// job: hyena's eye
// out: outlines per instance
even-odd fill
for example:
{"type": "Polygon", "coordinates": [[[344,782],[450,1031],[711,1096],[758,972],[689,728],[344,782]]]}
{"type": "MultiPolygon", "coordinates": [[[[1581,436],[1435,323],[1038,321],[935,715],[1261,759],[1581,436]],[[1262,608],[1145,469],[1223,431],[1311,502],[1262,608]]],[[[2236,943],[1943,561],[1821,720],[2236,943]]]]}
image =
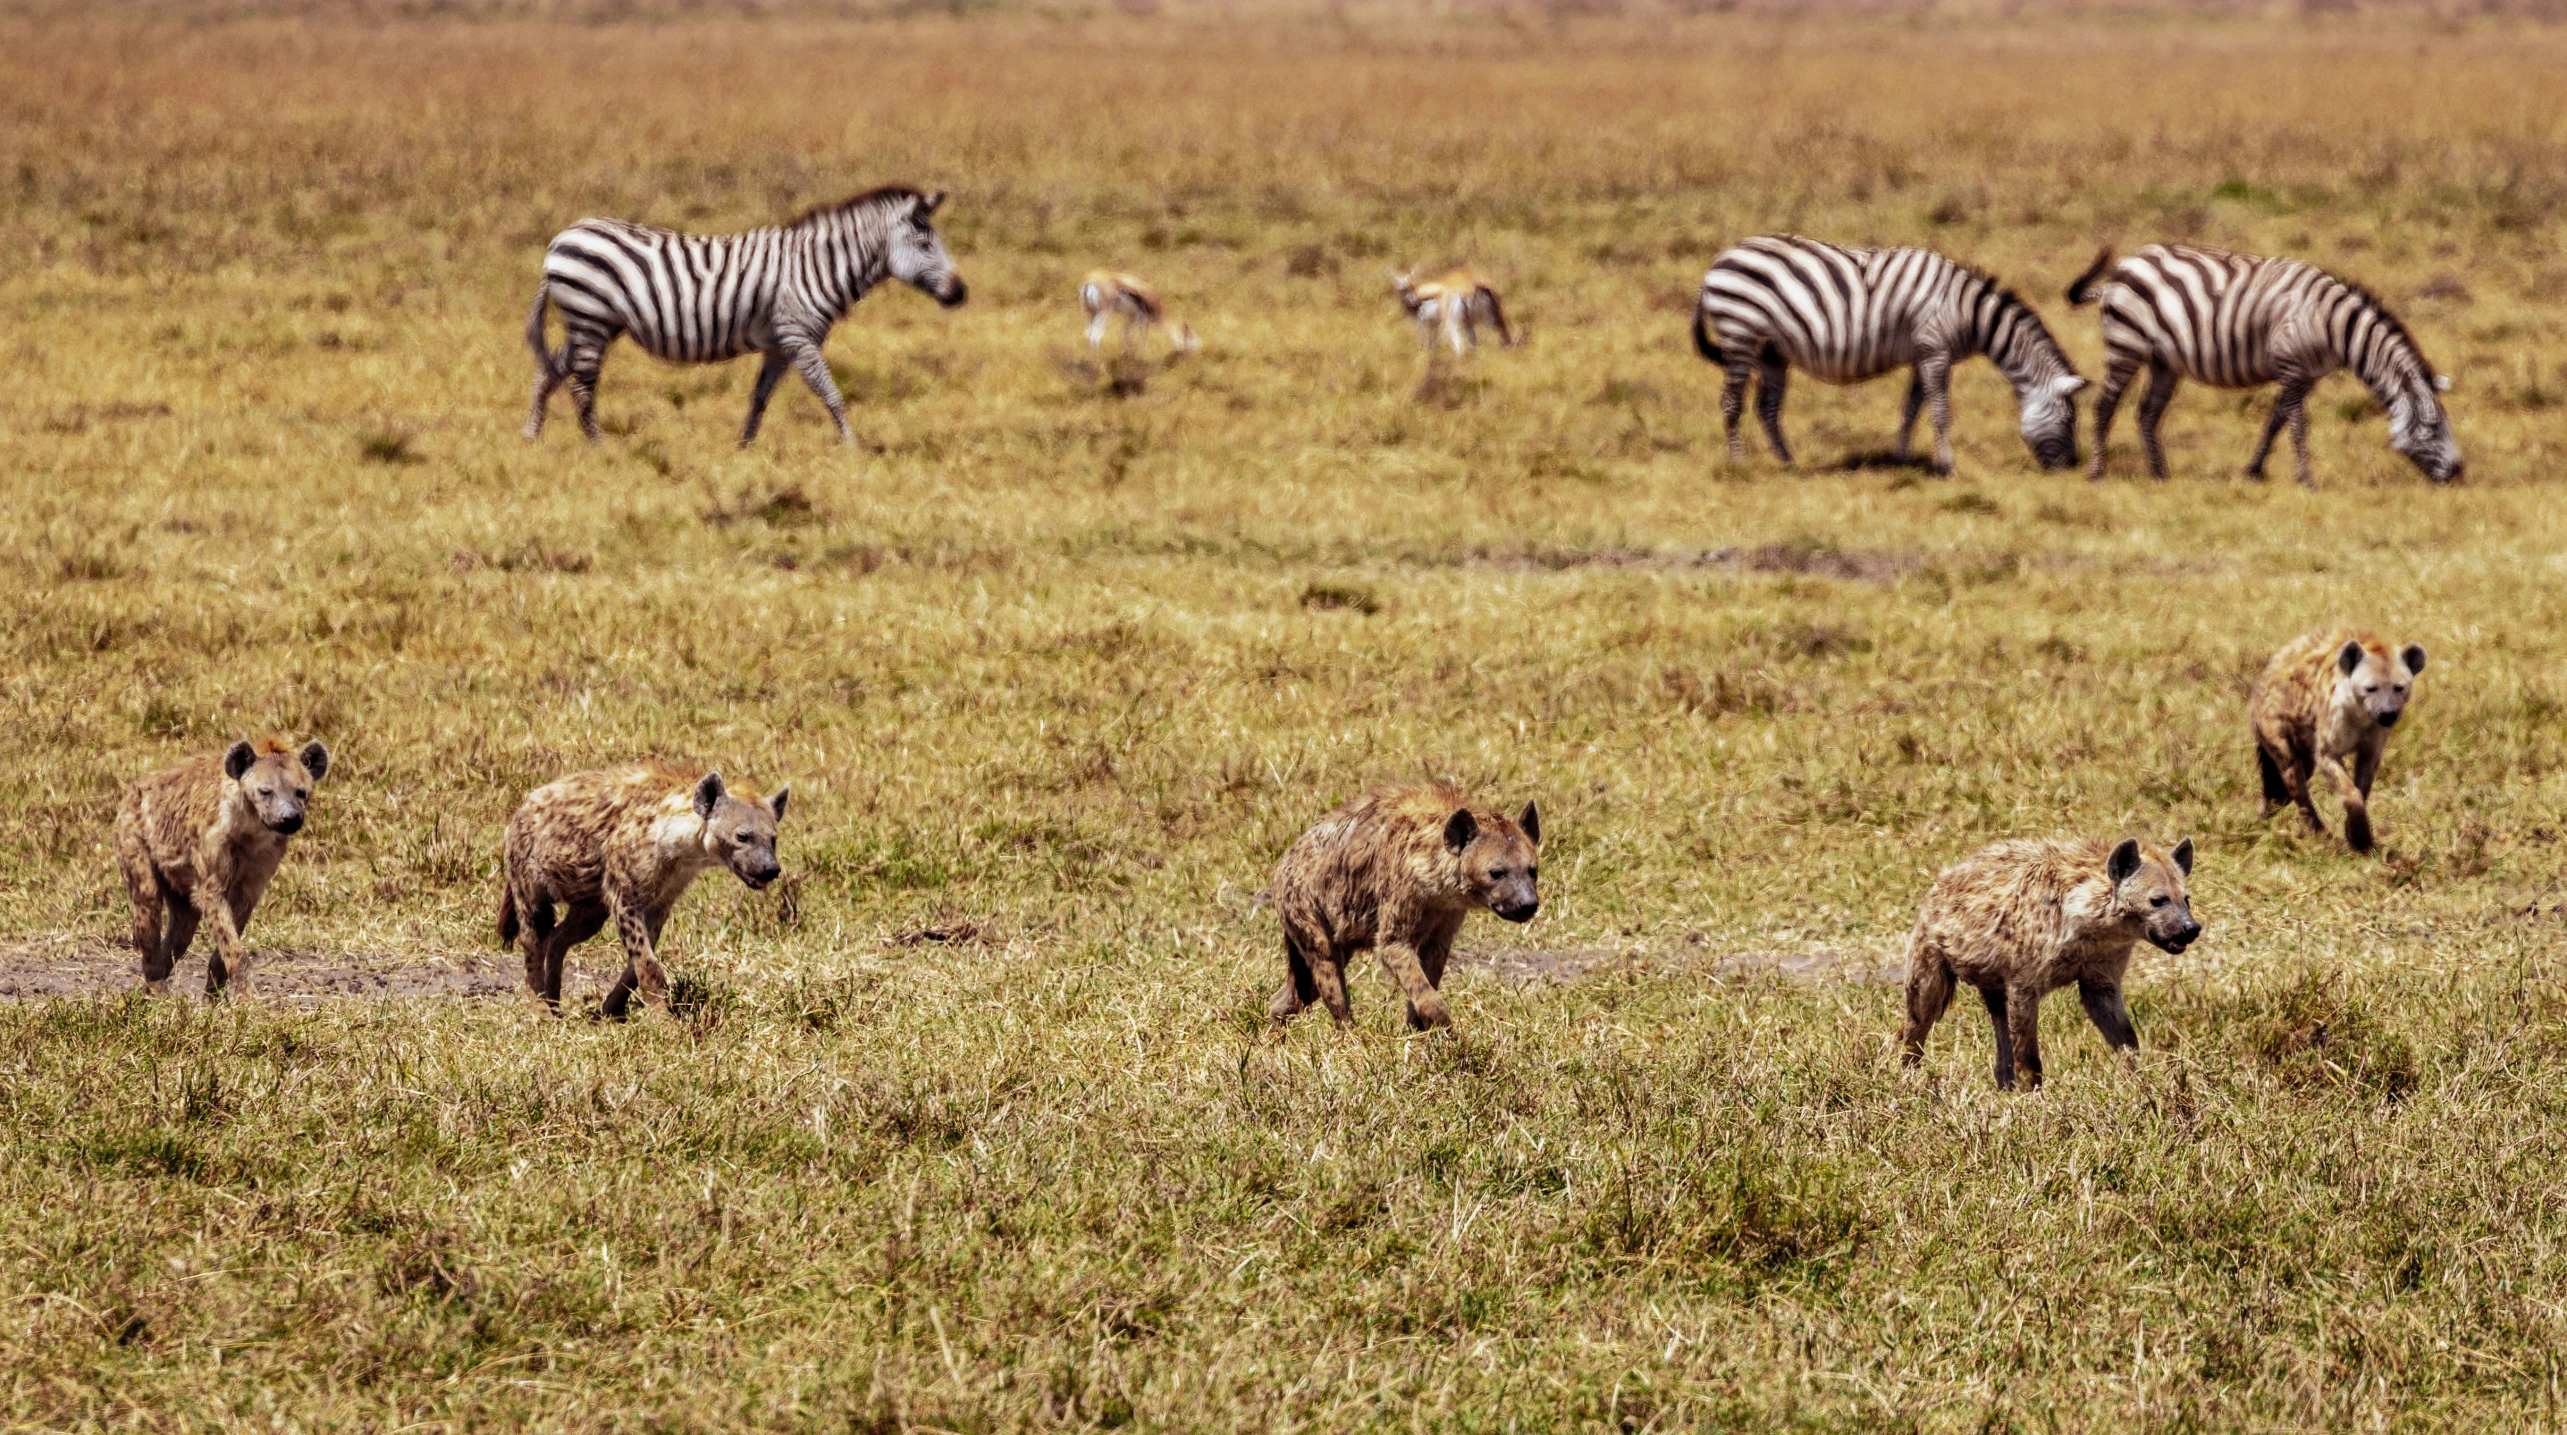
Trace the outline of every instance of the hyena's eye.
{"type": "Polygon", "coordinates": [[[2161,908],[2169,904],[2170,898],[2164,894],[2157,894],[2152,897],[2150,905],[2156,908],[2161,908]]]}

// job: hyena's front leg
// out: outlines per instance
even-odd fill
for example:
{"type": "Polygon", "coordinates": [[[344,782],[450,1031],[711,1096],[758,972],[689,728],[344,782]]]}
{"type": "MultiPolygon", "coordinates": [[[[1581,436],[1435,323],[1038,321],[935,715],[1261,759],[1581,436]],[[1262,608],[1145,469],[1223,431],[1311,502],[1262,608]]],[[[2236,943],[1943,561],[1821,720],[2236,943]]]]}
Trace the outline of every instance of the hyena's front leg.
{"type": "Polygon", "coordinates": [[[1408,1004],[1406,1020],[1410,1030],[1422,1030],[1450,1026],[1450,1016],[1441,995],[1427,978],[1417,948],[1404,941],[1388,940],[1380,942],[1377,953],[1385,968],[1402,989],[1408,1004]]]}
{"type": "Polygon", "coordinates": [[[2318,758],[2319,769],[2336,789],[2344,807],[2345,838],[2349,847],[2357,853],[2370,851],[2373,846],[2373,834],[2367,811],[2367,795],[2339,760],[2321,753],[2318,758]]]}
{"type": "Polygon", "coordinates": [[[2081,1005],[2110,1048],[2119,1051],[2136,1052],[2138,1041],[2119,985],[2081,979],[2078,985],[2081,1005]]]}
{"type": "Polygon", "coordinates": [[[627,966],[601,1004],[601,1014],[608,1019],[623,1020],[628,1010],[630,998],[638,988],[646,1005],[666,1012],[668,1006],[666,973],[655,954],[655,943],[660,923],[648,910],[609,897],[610,913],[627,956],[627,966]]]}
{"type": "Polygon", "coordinates": [[[216,949],[209,955],[205,991],[209,999],[221,997],[233,982],[240,982],[240,994],[247,995],[246,977],[249,960],[232,907],[225,891],[201,879],[192,897],[192,909],[210,930],[216,949]]]}
{"type": "MultiPolygon", "coordinates": [[[[2026,1089],[2038,1089],[2042,1083],[2042,1063],[2039,1048],[2039,1019],[2040,991],[2032,986],[2010,983],[2002,995],[2004,1012],[2002,1024],[2010,1038],[2010,1055],[2016,1071],[2026,1089]]],[[[2001,1078],[2000,1086],[2009,1084],[2001,1078]]]]}
{"type": "Polygon", "coordinates": [[[1319,999],[1319,988],[1314,969],[1315,963],[1303,944],[1287,923],[1284,938],[1287,972],[1286,979],[1270,1001],[1269,1018],[1274,1025],[1281,1026],[1319,999]]]}

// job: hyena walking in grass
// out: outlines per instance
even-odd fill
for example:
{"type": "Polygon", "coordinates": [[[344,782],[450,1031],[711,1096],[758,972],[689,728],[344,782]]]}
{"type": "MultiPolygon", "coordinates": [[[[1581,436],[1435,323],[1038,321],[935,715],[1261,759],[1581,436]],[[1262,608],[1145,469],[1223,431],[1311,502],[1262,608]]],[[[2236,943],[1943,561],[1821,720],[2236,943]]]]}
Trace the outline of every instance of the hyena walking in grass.
{"type": "Polygon", "coordinates": [[[1272,1021],[1283,1024],[1316,1000],[1342,1028],[1353,1017],[1343,975],[1347,960],[1371,948],[1407,997],[1407,1022],[1413,1030],[1451,1025],[1439,988],[1455,938],[1467,913],[1483,907],[1513,923],[1529,922],[1538,910],[1539,811],[1529,801],[1515,820],[1473,805],[1448,784],[1379,787],[1349,802],[1306,831],[1280,861],[1266,893],[1282,920],[1289,976],[1269,1005],[1272,1021]]]}
{"type": "MultiPolygon", "coordinates": [[[[1110,322],[1118,316],[1123,320],[1122,343],[1124,350],[1146,357],[1150,328],[1167,320],[1164,303],[1154,288],[1132,274],[1102,269],[1088,273],[1080,283],[1080,297],[1088,322],[1084,333],[1092,349],[1101,349],[1110,322]]],[[[1200,345],[1189,325],[1175,324],[1171,340],[1174,352],[1194,352],[1200,345]]]]}
{"type": "Polygon", "coordinates": [[[330,750],[316,740],[296,752],[274,738],[233,743],[222,755],[194,758],[145,777],[127,790],[114,821],[114,846],[134,914],[133,942],[139,954],[148,991],[166,994],[174,965],[186,952],[201,922],[211,926],[216,949],[208,959],[206,989],[210,998],[232,985],[246,993],[250,959],[241,937],[285,853],[289,838],[304,826],[311,790],[330,767],[330,750]]]}
{"type": "Polygon", "coordinates": [[[1414,270],[1393,272],[1394,292],[1417,327],[1423,347],[1431,353],[1439,334],[1457,356],[1477,347],[1479,327],[1485,324],[1497,330],[1503,348],[1514,348],[1518,338],[1506,320],[1498,294],[1491,284],[1469,269],[1456,269],[1438,278],[1420,283],[1414,280],[1414,270]]]}
{"type": "Polygon", "coordinates": [[[612,922],[628,959],[623,972],[604,1000],[600,1014],[621,1020],[637,987],[647,1004],[666,1010],[668,979],[655,947],[668,913],[700,873],[725,866],[753,891],[763,889],[781,873],[775,842],[790,790],[781,788],[768,800],[728,787],[719,773],[653,763],[568,776],[531,792],[507,823],[498,932],[502,942],[522,945],[529,990],[557,1011],[567,951],[612,922]]]}
{"type": "Polygon", "coordinates": [[[2413,642],[2393,653],[2377,634],[2337,627],[2305,634],[2274,654],[2250,695],[2250,717],[2261,775],[2265,818],[2286,801],[2296,806],[2311,832],[2326,833],[2310,794],[2310,777],[2322,772],[2342,798],[2347,845],[2357,852],[2369,852],[2375,843],[2367,802],[2389,730],[2399,721],[2426,659],[2425,649],[2413,642]]]}
{"type": "Polygon", "coordinates": [[[2203,930],[2190,911],[2186,882],[2195,856],[2189,837],[2169,852],[2143,846],[2135,839],[2002,841],[1941,872],[1926,898],[1909,943],[1905,1018],[1899,1035],[1904,1065],[1918,1065],[1929,1033],[1948,1008],[1957,981],[1977,989],[1995,1030],[1995,1084],[2011,1089],[2019,1072],[2030,1087],[2041,1085],[2038,1006],[2048,993],[2074,983],[2086,1013],[2111,1047],[2128,1052],[2138,1045],[2121,989],[2131,951],[2141,938],[2179,955],[2203,930]]]}

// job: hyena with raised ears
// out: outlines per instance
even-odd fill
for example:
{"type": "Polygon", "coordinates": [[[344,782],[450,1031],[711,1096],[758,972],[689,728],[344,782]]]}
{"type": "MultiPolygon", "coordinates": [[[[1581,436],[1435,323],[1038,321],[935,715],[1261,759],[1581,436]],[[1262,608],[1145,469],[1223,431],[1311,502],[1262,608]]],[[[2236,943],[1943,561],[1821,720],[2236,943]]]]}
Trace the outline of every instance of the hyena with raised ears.
{"type": "MultiPolygon", "coordinates": [[[[1138,352],[1146,358],[1149,333],[1153,326],[1166,321],[1165,304],[1154,288],[1138,277],[1124,272],[1101,269],[1086,274],[1080,285],[1081,302],[1088,319],[1085,335],[1092,349],[1100,349],[1109,323],[1118,316],[1123,320],[1122,343],[1125,352],[1138,352]]],[[[1190,327],[1181,323],[1173,326],[1170,339],[1175,352],[1194,352],[1200,344],[1190,327]]]]}
{"type": "Polygon", "coordinates": [[[1903,1065],[1918,1065],[1929,1033],[1947,1009],[1957,982],[1976,987],[1995,1031],[1995,1085],[2008,1090],[2020,1075],[2033,1088],[2043,1080],[2038,1038],[2038,1004],[2050,992],[2074,983],[2085,1011],[2112,1048],[2132,1052],[2138,1043],[2121,990],[2131,952],[2141,939],[2179,955],[2203,930],[2191,914],[2187,885],[2195,854],[2189,837],[2168,853],[2127,837],[2115,845],[2099,840],[2021,840],[1996,843],[1940,873],[1929,891],[1909,941],[1905,1017],[1899,1034],[1903,1065]]]}
{"type": "Polygon", "coordinates": [[[165,995],[174,965],[185,954],[201,922],[211,927],[216,948],[207,963],[206,993],[212,998],[228,988],[246,993],[250,958],[241,938],[293,835],[303,829],[312,788],[330,768],[331,751],[316,740],[297,751],[270,737],[259,742],[237,741],[219,756],[204,755],[151,774],[128,788],[115,816],[113,844],[134,913],[133,938],[148,991],[165,995]]]}
{"type": "Polygon", "coordinates": [[[2376,633],[2334,627],[2305,634],[2276,652],[2253,687],[2249,704],[2263,791],[2262,815],[2268,817],[2285,802],[2295,805],[2309,830],[2322,836],[2327,830],[2310,797],[2310,778],[2323,773],[2343,800],[2346,843],[2356,852],[2370,852],[2375,837],[2366,806],[2389,731],[2401,719],[2427,655],[2421,645],[2410,643],[2394,652],[2376,633]]]}
{"type": "Polygon", "coordinates": [[[782,787],[768,799],[728,786],[720,775],[656,762],[563,777],[530,793],[506,824],[499,940],[523,946],[529,991],[557,1011],[567,951],[613,922],[628,962],[599,1010],[602,1016],[621,1020],[637,987],[648,1005],[666,1010],[668,981],[655,947],[668,913],[700,873],[724,866],[752,890],[762,890],[781,873],[775,842],[790,790],[782,787]]]}
{"type": "Polygon", "coordinates": [[[1451,1025],[1439,988],[1455,938],[1467,913],[1484,908],[1513,923],[1529,922],[1538,910],[1539,814],[1531,801],[1514,820],[1468,802],[1457,789],[1442,783],[1379,787],[1352,800],[1305,832],[1283,856],[1265,893],[1283,922],[1288,978],[1271,1000],[1269,1017],[1280,1026],[1315,1001],[1324,1004],[1340,1028],[1352,1021],[1343,968],[1350,957],[1372,949],[1408,998],[1407,1021],[1412,1030],[1451,1025]]]}
{"type": "Polygon", "coordinates": [[[1499,333],[1502,347],[1513,348],[1519,340],[1504,316],[1499,296],[1491,283],[1465,267],[1426,282],[1416,282],[1413,270],[1392,271],[1395,294],[1418,329],[1422,345],[1430,354],[1439,335],[1445,339],[1457,356],[1477,346],[1479,325],[1489,325],[1499,333]]]}

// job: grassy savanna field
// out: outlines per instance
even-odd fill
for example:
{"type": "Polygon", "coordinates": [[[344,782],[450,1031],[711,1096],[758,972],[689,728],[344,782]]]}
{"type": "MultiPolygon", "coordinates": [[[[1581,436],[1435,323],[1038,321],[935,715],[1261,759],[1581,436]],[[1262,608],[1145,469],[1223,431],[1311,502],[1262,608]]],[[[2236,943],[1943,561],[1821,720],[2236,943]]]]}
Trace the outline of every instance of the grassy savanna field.
{"type": "MultiPolygon", "coordinates": [[[[2567,909],[2557,849],[2567,782],[2567,518],[2561,512],[2567,36],[2544,28],[2369,22],[1202,19],[70,20],[0,25],[0,616],[15,759],[0,768],[0,961],[122,969],[111,807],[137,773],[269,729],[329,740],[339,760],[253,929],[270,995],[214,1008],[103,994],[0,1005],[0,1418],[23,1428],[2556,1428],[2567,1311],[2567,909]],[[1722,456],[1714,378],[1683,337],[1694,284],[1725,242],[1777,227],[1853,241],[1931,243],[2008,276],[2095,375],[2095,321],[2057,298],[2101,238],[2301,253],[2377,287],[2449,372],[2469,483],[2426,488],[2347,379],[2313,401],[2320,492],[2237,479],[2265,399],[2187,388],[2167,423],[2174,481],[2145,483],[2127,416],[2109,485],[2034,470],[1987,365],[1957,383],[1957,479],[1846,461],[1885,448],[1900,386],[1792,386],[1800,470],[1722,456]],[[523,316],[545,238],[588,213],[731,229],[895,179],[955,191],[940,221],[975,297],[952,314],[905,290],[866,301],[832,340],[863,444],[849,451],[790,380],[754,450],[732,448],[753,365],[677,370],[617,347],[601,386],[607,441],[523,443],[523,316]],[[776,892],[706,877],[665,936],[684,1011],[619,1027],[536,1016],[519,998],[285,1001],[299,962],[512,975],[490,934],[500,825],[522,791],[561,772],[647,755],[795,788],[776,892]],[[1902,935],[1937,868],[2002,835],[2193,835],[2204,942],[2132,977],[2143,1058],[2119,1069],[2066,998],[2050,1005],[2047,1089],[2000,1099],[1975,1003],[1958,1003],[1916,1077],[1890,1053],[1902,935]],[[1260,1030],[1281,960],[1255,890],[1294,833],[1368,781],[1435,774],[1545,814],[1545,910],[1528,929],[1472,920],[1450,1036],[1406,1037],[1388,983],[1359,972],[1356,1032],[1260,1030]],[[2432,650],[2376,795],[2377,858],[2258,819],[2243,694],[2271,648],[2341,619],[2432,650]],[[1496,279],[1530,342],[1426,375],[1383,271],[1464,259],[1496,279]],[[1076,337],[1075,276],[1109,262],[1156,278],[1204,351],[1106,384],[1076,337]]],[[[603,943],[572,958],[588,994],[616,965],[603,943]]]]}

